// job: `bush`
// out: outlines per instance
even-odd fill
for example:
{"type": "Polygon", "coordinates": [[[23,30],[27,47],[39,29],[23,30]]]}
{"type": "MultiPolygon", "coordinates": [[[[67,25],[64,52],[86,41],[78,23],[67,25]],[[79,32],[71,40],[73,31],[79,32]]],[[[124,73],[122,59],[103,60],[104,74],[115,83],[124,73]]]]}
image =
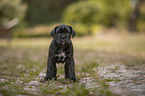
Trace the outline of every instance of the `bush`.
{"type": "Polygon", "coordinates": [[[129,4],[129,0],[119,0],[121,1],[115,0],[117,1],[111,0],[84,0],[86,1],[81,1],[74,3],[67,7],[62,16],[63,23],[64,22],[70,24],[75,27],[76,27],[77,31],[79,35],[85,35],[92,34],[93,32],[93,28],[99,25],[107,27],[113,27],[118,25],[122,25],[126,26],[128,17],[129,17],[129,10],[130,12],[129,4]]]}
{"type": "Polygon", "coordinates": [[[98,7],[94,2],[86,1],[81,1],[74,3],[67,7],[62,16],[62,19],[64,22],[74,26],[74,27],[78,27],[76,28],[79,36],[80,35],[92,34],[92,26],[97,20],[96,15],[97,17],[98,7]]]}

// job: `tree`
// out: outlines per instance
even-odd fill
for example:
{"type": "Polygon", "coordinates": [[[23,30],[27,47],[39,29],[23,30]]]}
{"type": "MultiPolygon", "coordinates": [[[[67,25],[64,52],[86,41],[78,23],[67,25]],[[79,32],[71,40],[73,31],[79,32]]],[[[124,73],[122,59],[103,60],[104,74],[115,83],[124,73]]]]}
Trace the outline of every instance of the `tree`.
{"type": "Polygon", "coordinates": [[[144,0],[130,0],[131,6],[132,4],[132,9],[130,13],[129,24],[129,30],[132,32],[136,32],[137,30],[137,26],[138,18],[140,17],[140,13],[139,10],[140,6],[144,0]]]}
{"type": "Polygon", "coordinates": [[[24,4],[23,5],[21,0],[12,0],[14,1],[8,0],[0,0],[0,27],[4,27],[7,26],[8,22],[10,22],[12,20],[16,20],[16,17],[18,19],[19,18],[20,19],[24,17],[26,9],[27,6],[24,4]]]}
{"type": "Polygon", "coordinates": [[[43,24],[48,24],[56,22],[59,22],[60,21],[60,17],[63,11],[66,7],[67,6],[71,3],[76,1],[78,0],[22,0],[28,4],[28,9],[26,13],[26,17],[25,18],[30,25],[43,24]]]}

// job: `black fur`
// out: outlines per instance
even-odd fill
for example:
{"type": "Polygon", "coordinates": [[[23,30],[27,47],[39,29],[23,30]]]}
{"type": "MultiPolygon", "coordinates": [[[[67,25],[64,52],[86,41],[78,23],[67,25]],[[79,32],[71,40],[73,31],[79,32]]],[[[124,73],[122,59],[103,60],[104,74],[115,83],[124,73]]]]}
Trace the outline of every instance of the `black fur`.
{"type": "Polygon", "coordinates": [[[72,28],[71,26],[66,25],[62,24],[62,25],[57,26],[52,30],[51,35],[53,38],[53,39],[50,45],[49,49],[49,53],[47,63],[47,72],[45,77],[44,79],[46,82],[49,78],[50,81],[52,78],[57,79],[56,77],[57,73],[56,63],[64,63],[65,65],[64,64],[65,74],[65,78],[69,78],[69,79],[74,81],[74,82],[76,81],[74,65],[75,65],[73,55],[73,45],[71,41],[71,37],[73,38],[76,34],[76,33],[72,28]]]}

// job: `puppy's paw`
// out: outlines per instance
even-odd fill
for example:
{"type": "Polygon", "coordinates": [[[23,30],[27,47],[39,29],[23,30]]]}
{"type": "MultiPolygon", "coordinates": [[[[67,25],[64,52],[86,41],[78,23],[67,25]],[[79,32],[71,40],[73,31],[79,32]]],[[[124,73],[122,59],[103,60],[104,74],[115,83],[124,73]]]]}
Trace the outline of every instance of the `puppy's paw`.
{"type": "Polygon", "coordinates": [[[44,79],[46,81],[53,79],[47,76],[45,76],[44,79]]]}
{"type": "Polygon", "coordinates": [[[76,78],[74,77],[70,77],[70,80],[74,82],[76,82],[76,78]]]}
{"type": "Polygon", "coordinates": [[[45,81],[46,80],[42,79],[41,78],[40,83],[45,83],[45,81]]]}
{"type": "Polygon", "coordinates": [[[48,81],[48,77],[46,75],[44,78],[45,81],[48,81]]]}

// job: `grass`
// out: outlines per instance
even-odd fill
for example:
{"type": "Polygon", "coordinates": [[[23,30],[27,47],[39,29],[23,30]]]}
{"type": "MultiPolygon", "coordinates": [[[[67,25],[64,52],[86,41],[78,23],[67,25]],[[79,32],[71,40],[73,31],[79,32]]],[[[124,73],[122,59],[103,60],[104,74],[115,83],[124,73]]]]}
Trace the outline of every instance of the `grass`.
{"type": "Polygon", "coordinates": [[[4,39],[0,39],[0,78],[5,80],[0,82],[0,94],[3,94],[5,96],[11,96],[20,94],[27,95],[38,96],[50,95],[54,94],[54,95],[77,96],[95,96],[93,95],[100,96],[117,96],[109,90],[109,85],[106,84],[106,82],[113,81],[120,81],[118,80],[109,78],[104,80],[100,78],[99,74],[97,72],[97,66],[103,66],[115,64],[124,64],[130,66],[141,65],[145,67],[143,64],[145,63],[145,36],[135,35],[97,35],[99,36],[85,37],[77,37],[73,39],[74,48],[75,50],[74,57],[76,62],[75,66],[77,81],[76,83],[73,83],[68,80],[64,79],[64,68],[63,64],[57,65],[58,69],[58,80],[54,80],[43,83],[40,83],[39,73],[43,72],[44,74],[46,70],[46,64],[48,49],[48,47],[51,41],[51,38],[25,38],[21,39],[15,38],[10,42],[4,39]],[[41,84],[35,85],[28,85],[32,81],[37,81],[41,84]]]}

